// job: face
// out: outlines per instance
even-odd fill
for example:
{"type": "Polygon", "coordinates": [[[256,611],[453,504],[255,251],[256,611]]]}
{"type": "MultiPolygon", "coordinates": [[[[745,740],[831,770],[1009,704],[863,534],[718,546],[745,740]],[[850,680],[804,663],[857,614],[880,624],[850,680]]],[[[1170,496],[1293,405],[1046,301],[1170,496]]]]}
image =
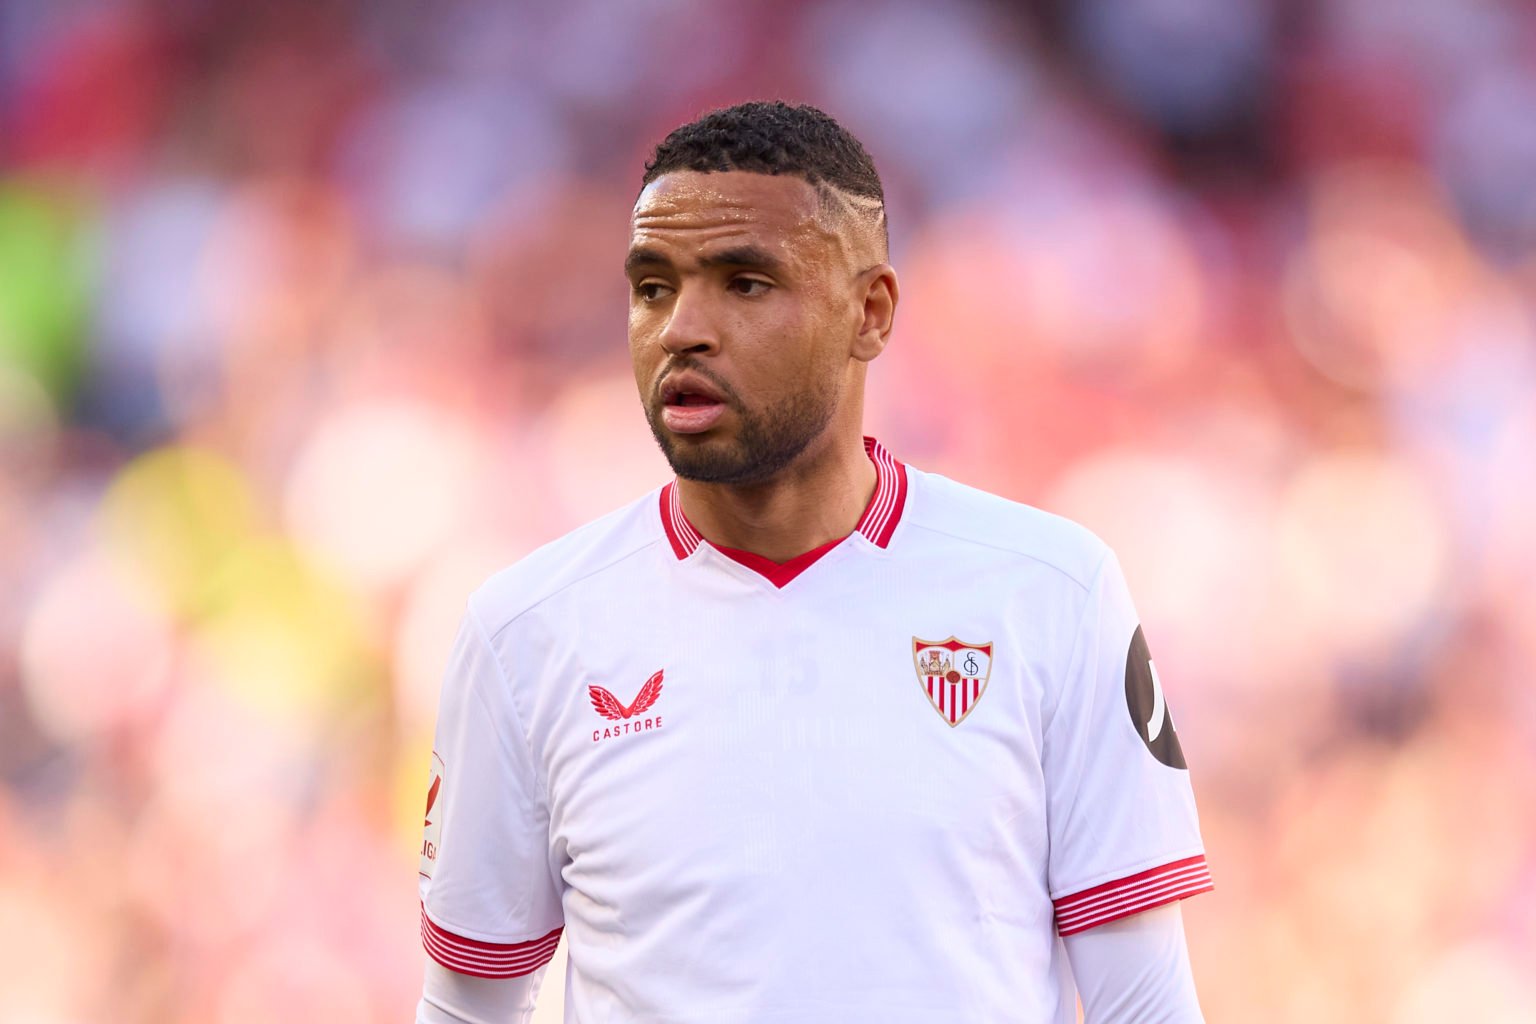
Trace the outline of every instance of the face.
{"type": "Polygon", "coordinates": [[[714,483],[751,484],[773,478],[813,446],[848,409],[847,400],[862,363],[854,356],[863,316],[860,258],[866,258],[856,232],[836,230],[815,189],[801,178],[736,172],[674,172],[647,185],[635,205],[626,271],[630,285],[629,340],[637,384],[651,429],[675,472],[682,478],[714,483]]]}

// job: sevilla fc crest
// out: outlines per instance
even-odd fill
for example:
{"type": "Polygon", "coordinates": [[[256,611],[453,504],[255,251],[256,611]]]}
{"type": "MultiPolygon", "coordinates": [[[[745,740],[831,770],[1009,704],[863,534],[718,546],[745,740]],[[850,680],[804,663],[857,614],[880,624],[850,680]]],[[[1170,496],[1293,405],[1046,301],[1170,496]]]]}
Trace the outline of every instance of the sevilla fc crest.
{"type": "Polygon", "coordinates": [[[974,708],[985,691],[990,674],[993,646],[991,642],[969,644],[952,636],[944,641],[930,641],[913,637],[914,661],[919,682],[936,711],[952,727],[963,721],[974,708]]]}

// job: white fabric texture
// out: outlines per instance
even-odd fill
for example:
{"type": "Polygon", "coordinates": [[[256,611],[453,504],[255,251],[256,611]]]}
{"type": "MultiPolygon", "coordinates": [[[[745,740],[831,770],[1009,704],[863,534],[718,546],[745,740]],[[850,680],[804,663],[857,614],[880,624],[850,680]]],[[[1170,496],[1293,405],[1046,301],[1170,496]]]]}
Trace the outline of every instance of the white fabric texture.
{"type": "Polygon", "coordinates": [[[482,625],[471,609],[463,620],[451,654],[443,688],[435,740],[434,779],[420,869],[420,893],[423,903],[423,937],[429,953],[442,965],[464,973],[489,977],[514,977],[544,965],[553,954],[562,922],[560,894],[548,866],[547,830],[540,774],[530,760],[527,741],[511,701],[512,693],[482,625]]]}
{"type": "Polygon", "coordinates": [[[546,968],[519,977],[486,979],[462,974],[444,967],[428,959],[426,965],[422,999],[417,1007],[416,1024],[527,1024],[531,1021],[537,996],[546,968]]]}
{"type": "MultiPolygon", "coordinates": [[[[1103,925],[1064,939],[1074,979],[1085,1010],[1085,1024],[1204,1024],[1190,966],[1180,907],[1175,903],[1103,925]]],[[[423,997],[417,1011],[416,1024],[529,1024],[545,970],[511,979],[482,979],[461,974],[427,960],[423,997]]]]}
{"type": "Polygon", "coordinates": [[[444,684],[422,865],[423,937],[436,964],[484,979],[514,979],[544,966],[563,933],[568,943],[566,1021],[584,1024],[830,1024],[868,1018],[898,1024],[953,1020],[1074,1024],[1077,998],[1063,940],[1209,888],[1189,772],[1150,750],[1145,715],[1128,706],[1139,622],[1115,558],[1097,537],[1069,521],[899,464],[871,441],[880,481],[859,529],[797,575],[779,579],[714,547],[690,528],[670,486],[562,538],[493,577],[472,596],[444,684]]]}
{"type": "Polygon", "coordinates": [[[1189,959],[1179,904],[1171,904],[1125,918],[1067,937],[1064,941],[1072,971],[1084,1009],[1084,1024],[1203,1024],[1189,959]]]}

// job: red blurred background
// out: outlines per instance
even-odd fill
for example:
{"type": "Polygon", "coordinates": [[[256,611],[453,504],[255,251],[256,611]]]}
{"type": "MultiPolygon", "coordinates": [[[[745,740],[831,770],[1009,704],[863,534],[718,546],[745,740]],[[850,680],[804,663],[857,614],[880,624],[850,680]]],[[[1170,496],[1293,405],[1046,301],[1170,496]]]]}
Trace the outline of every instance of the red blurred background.
{"type": "MultiPolygon", "coordinates": [[[[1189,753],[1218,891],[1184,905],[1198,983],[1212,1022],[1536,1022],[1536,9],[1515,0],[1142,0],[768,3],[234,2],[0,2],[0,1019],[19,1022],[361,1022],[409,1019],[420,979],[414,864],[440,672],[465,595],[499,565],[666,480],[634,398],[624,341],[626,220],[650,144],[705,108],[773,96],[824,106],[865,140],[885,176],[903,301],[892,346],[872,372],[871,427],[901,459],[1084,521],[1120,550],[1189,753]]],[[[559,1020],[559,960],[539,1019],[559,1020]]]]}

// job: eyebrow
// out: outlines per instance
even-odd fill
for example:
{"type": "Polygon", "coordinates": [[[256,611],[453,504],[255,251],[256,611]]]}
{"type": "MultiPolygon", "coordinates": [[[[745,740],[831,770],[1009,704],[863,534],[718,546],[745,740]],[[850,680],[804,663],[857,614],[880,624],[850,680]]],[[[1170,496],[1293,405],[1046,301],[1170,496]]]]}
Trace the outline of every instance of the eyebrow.
{"type": "MultiPolygon", "coordinates": [[[[784,263],[772,253],[761,247],[753,245],[741,245],[722,250],[700,258],[697,264],[704,269],[723,267],[738,267],[761,270],[767,272],[781,272],[784,263]]],[[[626,257],[624,266],[626,274],[632,274],[641,269],[651,267],[673,267],[673,261],[660,250],[642,246],[630,250],[626,257]]]]}

